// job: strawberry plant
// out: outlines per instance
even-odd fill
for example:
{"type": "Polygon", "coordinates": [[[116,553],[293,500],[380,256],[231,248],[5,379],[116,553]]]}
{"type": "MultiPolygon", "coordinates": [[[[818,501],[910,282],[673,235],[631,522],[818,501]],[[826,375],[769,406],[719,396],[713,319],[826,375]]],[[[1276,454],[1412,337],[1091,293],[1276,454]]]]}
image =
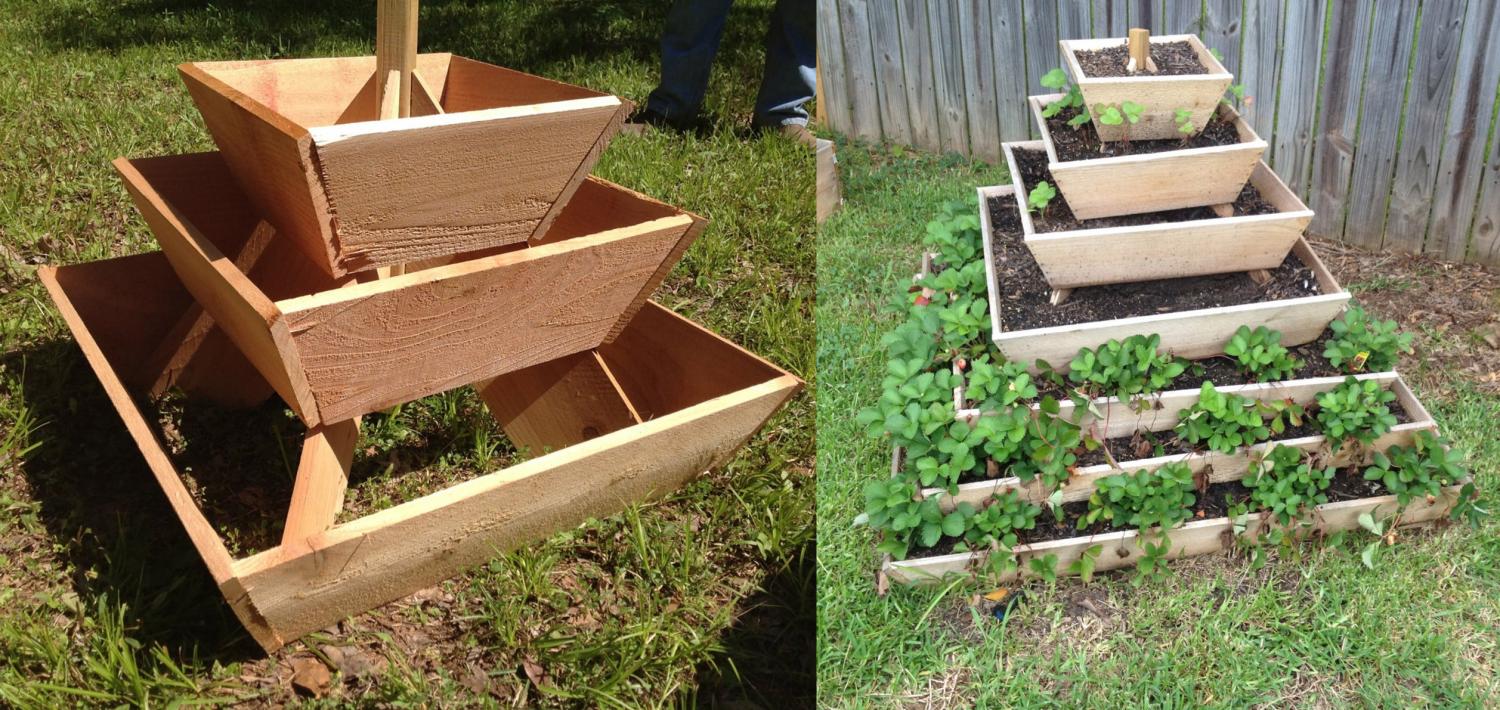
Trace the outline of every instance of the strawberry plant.
{"type": "Polygon", "coordinates": [[[963,534],[965,522],[963,514],[957,510],[944,515],[935,498],[919,498],[916,488],[909,482],[894,478],[869,482],[864,489],[866,504],[865,514],[855,522],[867,524],[883,533],[883,539],[876,548],[898,559],[905,559],[913,542],[923,547],[933,547],[944,534],[955,537],[963,534]]]}
{"type": "Polygon", "coordinates": [[[873,438],[889,434],[895,445],[905,447],[909,456],[920,456],[934,448],[955,415],[952,392],[959,383],[959,378],[946,368],[928,371],[929,360],[914,359],[892,359],[887,364],[887,374],[882,383],[882,393],[875,406],[867,408],[857,414],[856,419],[873,438]]]}
{"type": "Polygon", "coordinates": [[[1301,365],[1280,342],[1282,333],[1260,325],[1253,330],[1242,324],[1225,347],[1225,354],[1236,359],[1241,370],[1260,382],[1284,379],[1293,374],[1301,365]]]}
{"type": "Polygon", "coordinates": [[[919,285],[938,291],[964,296],[984,295],[987,289],[985,265],[981,258],[959,265],[949,265],[941,271],[922,280],[919,285]]]}
{"type": "Polygon", "coordinates": [[[998,365],[991,362],[988,355],[983,355],[971,363],[965,378],[965,393],[967,398],[978,403],[981,410],[995,409],[1034,399],[1037,395],[1037,388],[1025,366],[1014,361],[998,365]]]}
{"type": "Polygon", "coordinates": [[[1188,519],[1195,502],[1193,472],[1186,463],[1176,462],[1151,470],[1144,469],[1100,478],[1088,501],[1088,511],[1078,520],[1078,529],[1082,530],[1100,520],[1121,527],[1130,526],[1145,531],[1154,528],[1164,531],[1188,519]]]}
{"type": "Polygon", "coordinates": [[[1468,474],[1462,463],[1462,452],[1449,447],[1444,439],[1426,431],[1420,431],[1415,434],[1411,447],[1395,445],[1383,453],[1374,453],[1372,466],[1366,469],[1364,476],[1365,480],[1380,481],[1387,491],[1396,496],[1400,505],[1404,507],[1419,497],[1424,497],[1430,502],[1436,499],[1443,487],[1454,485],[1468,474]]]}
{"type": "Polygon", "coordinates": [[[1142,117],[1145,107],[1141,104],[1127,100],[1117,105],[1099,104],[1094,107],[1097,120],[1103,125],[1114,126],[1121,126],[1123,131],[1123,141],[1127,147],[1130,141],[1129,127],[1138,123],[1142,117]]]}
{"type": "Polygon", "coordinates": [[[921,364],[924,368],[933,364],[938,351],[937,345],[936,326],[927,326],[921,318],[914,317],[907,320],[882,336],[881,343],[886,349],[888,356],[891,360],[915,361],[921,364]]]}
{"type": "Polygon", "coordinates": [[[1373,380],[1359,380],[1349,375],[1342,384],[1316,396],[1317,406],[1315,417],[1320,429],[1330,440],[1336,452],[1349,439],[1365,445],[1370,444],[1397,424],[1397,419],[1386,405],[1396,400],[1396,394],[1373,380]]]}
{"type": "Polygon", "coordinates": [[[1174,111],[1174,121],[1177,126],[1177,131],[1183,135],[1182,140],[1185,142],[1194,134],[1196,129],[1192,121],[1192,113],[1191,109],[1185,108],[1179,108],[1174,111]]]}
{"type": "Polygon", "coordinates": [[[923,244],[937,254],[936,261],[941,264],[959,266],[978,260],[982,247],[979,217],[972,204],[955,201],[944,206],[942,216],[927,223],[923,244]]]}
{"type": "Polygon", "coordinates": [[[964,549],[980,549],[995,546],[1011,549],[1017,542],[1016,531],[1033,529],[1040,511],[1039,507],[1022,499],[1016,490],[1012,489],[992,496],[976,512],[970,503],[961,503],[956,507],[966,515],[966,529],[964,533],[964,549]]]}
{"type": "Polygon", "coordinates": [[[1069,565],[1066,570],[1070,574],[1078,575],[1084,584],[1088,584],[1092,579],[1097,562],[1103,550],[1103,545],[1099,544],[1088,547],[1081,552],[1080,557],[1069,565]]]}
{"type": "Polygon", "coordinates": [[[1210,382],[1204,382],[1200,389],[1200,396],[1195,404],[1179,413],[1180,420],[1176,428],[1177,435],[1184,441],[1194,445],[1206,443],[1209,449],[1231,454],[1238,447],[1259,442],[1270,437],[1271,431],[1264,420],[1259,402],[1238,395],[1219,392],[1210,382]]]}
{"type": "Polygon", "coordinates": [[[1040,213],[1045,218],[1046,211],[1051,201],[1057,194],[1055,188],[1046,181],[1039,181],[1028,194],[1028,207],[1031,211],[1040,213]]]}
{"type": "Polygon", "coordinates": [[[1049,553],[1042,556],[1033,558],[1029,561],[1028,566],[1035,576],[1047,583],[1051,584],[1057,580],[1056,569],[1058,558],[1055,553],[1049,553]]]}
{"type": "Polygon", "coordinates": [[[999,466],[1006,466],[1023,452],[1024,446],[1032,420],[1030,409],[1024,405],[1014,407],[1003,407],[998,410],[985,410],[975,422],[975,432],[987,456],[999,466]]]}
{"type": "Polygon", "coordinates": [[[1076,465],[1078,451],[1098,446],[1092,438],[1085,439],[1079,426],[1059,417],[1060,407],[1053,397],[1045,397],[1040,404],[1040,411],[1030,418],[1009,466],[1010,472],[1026,483],[1039,479],[1046,490],[1054,490],[1066,483],[1076,465]]]}
{"type": "Polygon", "coordinates": [[[1351,373],[1366,371],[1385,371],[1394,368],[1401,352],[1412,353],[1413,335],[1398,333],[1396,321],[1372,319],[1361,306],[1350,306],[1340,319],[1329,324],[1334,336],[1327,344],[1324,354],[1331,364],[1351,373]]]}
{"type": "Polygon", "coordinates": [[[1187,362],[1176,357],[1158,352],[1161,340],[1158,334],[1148,336],[1132,335],[1123,341],[1111,340],[1094,349],[1083,348],[1071,362],[1068,376],[1071,381],[1087,390],[1092,397],[1101,394],[1127,399],[1133,395],[1161,391],[1186,370],[1187,362]]]}
{"type": "Polygon", "coordinates": [[[920,455],[907,452],[912,461],[911,470],[915,472],[918,481],[925,487],[940,485],[951,490],[965,474],[977,468],[978,461],[972,450],[984,442],[983,435],[965,421],[953,421],[936,441],[920,455]]]}
{"type": "Polygon", "coordinates": [[[1304,507],[1326,503],[1328,499],[1325,492],[1331,484],[1336,471],[1334,466],[1314,467],[1301,449],[1287,446],[1274,446],[1270,450],[1251,458],[1247,476],[1241,481],[1251,492],[1251,499],[1257,506],[1270,512],[1284,525],[1290,525],[1304,507]]]}
{"type": "Polygon", "coordinates": [[[1084,100],[1080,89],[1069,81],[1066,73],[1060,68],[1054,68],[1044,75],[1041,80],[1042,86],[1060,91],[1066,87],[1063,98],[1053,101],[1042,109],[1043,118],[1052,118],[1068,108],[1077,109],[1078,113],[1066,123],[1075,128],[1090,122],[1090,116],[1084,105],[1084,100]]]}
{"type": "Polygon", "coordinates": [[[948,351],[965,352],[975,349],[982,349],[985,342],[983,335],[990,324],[988,313],[988,298],[983,296],[978,297],[962,296],[940,306],[937,312],[941,333],[941,343],[948,351]]]}

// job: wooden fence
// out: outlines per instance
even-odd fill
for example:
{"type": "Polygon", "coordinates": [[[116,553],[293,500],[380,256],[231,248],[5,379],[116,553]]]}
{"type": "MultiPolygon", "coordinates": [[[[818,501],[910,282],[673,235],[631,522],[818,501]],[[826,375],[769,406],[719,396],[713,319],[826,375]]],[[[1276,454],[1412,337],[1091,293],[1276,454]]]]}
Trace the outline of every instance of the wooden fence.
{"type": "Polygon", "coordinates": [[[1130,26],[1148,27],[1154,34],[1195,33],[1224,56],[1224,63],[1254,99],[1243,113],[1270,144],[1265,158],[1318,214],[1308,231],[1363,246],[1429,253],[1442,258],[1500,265],[1500,140],[1494,140],[1500,68],[1500,0],[984,0],[817,0],[822,107],[830,127],[847,135],[996,160],[1001,142],[1033,138],[1036,130],[1024,104],[1026,94],[1044,93],[1038,78],[1059,63],[1058,39],[1124,36],[1130,26]]]}

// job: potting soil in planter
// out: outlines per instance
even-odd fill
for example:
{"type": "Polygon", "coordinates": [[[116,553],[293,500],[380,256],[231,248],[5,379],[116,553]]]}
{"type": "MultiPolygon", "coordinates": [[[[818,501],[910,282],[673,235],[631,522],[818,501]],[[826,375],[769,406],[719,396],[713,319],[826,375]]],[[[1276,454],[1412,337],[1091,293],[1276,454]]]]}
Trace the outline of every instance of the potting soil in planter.
{"type": "MultiPolygon", "coordinates": [[[[1208,207],[1196,207],[1082,220],[1075,218],[1063,195],[1058,193],[1045,210],[1031,213],[1032,228],[1039,234],[1087,229],[1158,224],[1218,218],[1218,214],[1208,207]]],[[[1046,151],[1017,148],[1013,150],[1020,177],[1019,190],[1026,194],[1041,181],[1056,185],[1048,167],[1048,157],[1046,151]]],[[[1233,204],[1234,216],[1274,214],[1280,210],[1262,198],[1259,191],[1248,181],[1233,204]]]]}
{"type": "Polygon", "coordinates": [[[1096,50],[1082,50],[1073,52],[1086,77],[1115,77],[1208,74],[1207,68],[1202,64],[1192,46],[1187,41],[1151,42],[1149,46],[1151,60],[1156,66],[1155,72],[1142,68],[1134,73],[1126,69],[1129,58],[1128,42],[1122,40],[1119,45],[1096,50]]]}
{"type": "Polygon", "coordinates": [[[1067,122],[1079,114],[1080,109],[1070,108],[1062,111],[1047,120],[1048,131],[1059,162],[1066,162],[1219,146],[1234,145],[1243,142],[1233,122],[1226,121],[1216,113],[1202,131],[1186,140],[1176,139],[1101,142],[1091,124],[1078,127],[1069,126],[1067,122]]]}

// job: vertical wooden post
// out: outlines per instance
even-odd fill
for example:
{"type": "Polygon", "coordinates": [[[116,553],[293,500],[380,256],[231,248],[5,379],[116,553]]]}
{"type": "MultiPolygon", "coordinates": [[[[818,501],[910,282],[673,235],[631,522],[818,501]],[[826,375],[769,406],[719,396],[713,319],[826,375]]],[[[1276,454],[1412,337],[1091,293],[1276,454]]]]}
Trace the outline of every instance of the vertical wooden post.
{"type": "Polygon", "coordinates": [[[282,548],[288,551],[308,550],[308,539],[332,527],[342,507],[359,430],[357,419],[313,427],[307,433],[299,462],[290,505],[281,543],[282,548]]]}
{"type": "Polygon", "coordinates": [[[1142,28],[1130,28],[1128,35],[1128,43],[1131,69],[1135,71],[1145,70],[1148,66],[1149,54],[1149,30],[1142,28]]]}
{"type": "Polygon", "coordinates": [[[376,87],[377,115],[380,120],[410,116],[412,73],[416,63],[418,11],[418,0],[378,0],[377,9],[376,70],[376,87]]]}

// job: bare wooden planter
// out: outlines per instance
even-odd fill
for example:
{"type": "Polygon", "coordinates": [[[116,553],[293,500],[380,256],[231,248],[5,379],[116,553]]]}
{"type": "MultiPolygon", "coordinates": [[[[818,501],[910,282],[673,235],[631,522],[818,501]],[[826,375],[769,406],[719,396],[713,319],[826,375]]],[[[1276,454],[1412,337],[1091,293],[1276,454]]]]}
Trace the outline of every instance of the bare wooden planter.
{"type": "MultiPolygon", "coordinates": [[[[1101,440],[1127,436],[1139,431],[1165,432],[1179,424],[1179,412],[1193,405],[1199,397],[1199,389],[1164,391],[1146,399],[1153,405],[1145,411],[1137,411],[1129,403],[1113,397],[1097,398],[1091,406],[1099,415],[1077,408],[1071,401],[1061,402],[1059,416],[1075,422],[1101,440]]],[[[1152,469],[1177,461],[1186,461],[1197,470],[1205,466],[1212,467],[1212,481],[1237,480],[1223,476],[1242,475],[1248,459],[1239,453],[1229,454],[1211,452],[1199,454],[1179,454],[1121,463],[1120,470],[1105,464],[1080,468],[1064,489],[1064,501],[1085,500],[1098,478],[1123,470],[1152,469]]],[[[1409,421],[1398,424],[1376,441],[1375,448],[1381,449],[1394,444],[1409,446],[1416,431],[1436,431],[1436,422],[1396,372],[1357,374],[1358,380],[1374,380],[1397,395],[1397,401],[1407,413],[1409,421]]],[[[1334,388],[1344,381],[1344,377],[1323,377],[1219,387],[1219,391],[1267,402],[1290,400],[1304,406],[1313,403],[1317,394],[1334,388]]],[[[939,488],[926,489],[924,495],[941,495],[946,510],[963,501],[977,504],[995,493],[1014,488],[1020,490],[1022,497],[1037,503],[1046,500],[1039,483],[1028,487],[1016,477],[960,484],[953,496],[939,488]]],[[[1312,451],[1329,443],[1325,436],[1310,436],[1278,442],[1312,451]]],[[[963,418],[978,417],[978,410],[961,410],[957,415],[963,418]]],[[[1254,449],[1268,448],[1271,444],[1259,444],[1254,449]]]]}
{"type": "Polygon", "coordinates": [[[336,275],[520,242],[540,236],[581,183],[628,112],[629,103],[609,95],[447,54],[419,54],[413,80],[412,117],[382,121],[375,119],[374,57],[329,58],[186,63],[178,69],[219,149],[250,200],[274,227],[329,274],[336,275]]]}
{"type": "MultiPolygon", "coordinates": [[[[1090,108],[1099,104],[1118,105],[1127,100],[1142,104],[1145,108],[1140,122],[1129,129],[1131,139],[1163,139],[1179,137],[1174,114],[1179,107],[1191,109],[1194,126],[1203,126],[1220,102],[1233,77],[1202,43],[1197,35],[1154,35],[1149,39],[1153,44],[1187,40],[1209,73],[1193,75],[1165,76],[1091,77],[1085,75],[1074,53],[1079,50],[1094,50],[1126,44],[1126,38],[1063,40],[1059,42],[1064,65],[1090,108]]],[[[1102,141],[1124,140],[1124,126],[1103,126],[1096,123],[1095,127],[1102,141]]]]}
{"type": "MultiPolygon", "coordinates": [[[[1061,94],[1028,97],[1042,137],[1042,146],[1048,154],[1050,173],[1077,219],[1090,219],[1185,208],[1233,203],[1256,168],[1267,145],[1232,108],[1222,104],[1218,110],[1220,119],[1233,122],[1241,142],[1231,145],[1179,149],[1145,154],[1095,158],[1084,160],[1060,161],[1042,110],[1047,103],[1062,98],[1061,94]]],[[[1012,159],[1011,174],[1019,176],[1012,159]]]]}
{"type": "MultiPolygon", "coordinates": [[[[1276,268],[1293,248],[1314,214],[1264,162],[1257,163],[1249,181],[1279,211],[1274,214],[1235,216],[1142,225],[1037,233],[1025,204],[1026,196],[1011,185],[978,188],[982,205],[994,197],[1016,197],[1026,245],[1054,289],[1276,268]]],[[[1003,146],[1013,175],[1017,174],[1010,146],[1036,147],[1036,141],[1003,146]]],[[[983,222],[989,223],[988,213],[981,211],[983,222]]]]}
{"type": "MultiPolygon", "coordinates": [[[[994,342],[1008,359],[1029,362],[1042,358],[1056,367],[1065,367],[1081,347],[1094,347],[1111,339],[1123,339],[1131,335],[1156,333],[1162,336],[1162,349],[1193,360],[1223,353],[1223,347],[1240,325],[1263,325],[1283,332],[1283,343],[1289,347],[1313,341],[1346,305],[1349,297],[1304,239],[1298,238],[1291,250],[1313,271],[1322,292],[1317,295],[1273,301],[1007,332],[1001,320],[998,296],[1001,292],[994,266],[994,242],[987,209],[980,208],[980,213],[994,342]]],[[[981,189],[981,198],[1007,194],[1008,186],[981,189]]]]}
{"type": "Polygon", "coordinates": [[[398,276],[363,283],[329,277],[295,250],[281,248],[276,260],[261,257],[288,242],[278,230],[261,221],[253,204],[239,190],[218,153],[118,161],[114,163],[177,273],[195,297],[269,383],[308,424],[335,422],[595,347],[618,335],[703,227],[701,219],[599,179],[588,178],[546,234],[533,241],[471,255],[451,264],[445,259],[398,276]]]}
{"type": "MultiPolygon", "coordinates": [[[[193,296],[176,279],[164,255],[151,253],[71,266],[41,268],[40,276],[193,543],[238,618],[267,652],[336,621],[431,585],[495,555],[647,498],[663,495],[729,458],[802,385],[797,378],[651,302],[612,343],[475,384],[516,445],[553,452],[355,520],[336,524],[358,428],[352,420],[309,429],[280,546],[236,560],[192,498],[162,443],[156,423],[142,414],[127,383],[142,359],[193,306],[193,296]]],[[[215,372],[237,369],[232,350],[212,359],[200,354],[191,366],[215,372]]]]}

